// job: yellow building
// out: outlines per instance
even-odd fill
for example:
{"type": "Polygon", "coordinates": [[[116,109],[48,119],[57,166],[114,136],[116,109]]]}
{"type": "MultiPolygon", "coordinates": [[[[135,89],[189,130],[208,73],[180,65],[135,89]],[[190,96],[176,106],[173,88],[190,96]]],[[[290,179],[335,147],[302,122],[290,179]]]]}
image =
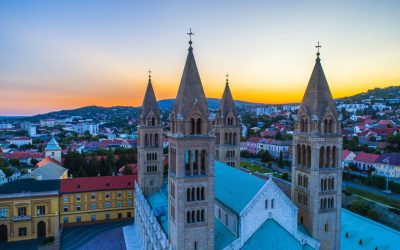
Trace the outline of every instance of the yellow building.
{"type": "Polygon", "coordinates": [[[64,226],[80,223],[93,223],[101,221],[122,220],[132,218],[134,214],[134,191],[134,183],[136,180],[136,174],[129,176],[110,176],[94,177],[74,178],[61,180],[59,204],[60,210],[60,221],[64,226]]]}
{"type": "Polygon", "coordinates": [[[20,179],[2,185],[0,189],[0,241],[14,241],[35,239],[45,237],[54,236],[58,236],[59,230],[59,192],[60,180],[43,180],[39,181],[34,179],[20,179]]]}

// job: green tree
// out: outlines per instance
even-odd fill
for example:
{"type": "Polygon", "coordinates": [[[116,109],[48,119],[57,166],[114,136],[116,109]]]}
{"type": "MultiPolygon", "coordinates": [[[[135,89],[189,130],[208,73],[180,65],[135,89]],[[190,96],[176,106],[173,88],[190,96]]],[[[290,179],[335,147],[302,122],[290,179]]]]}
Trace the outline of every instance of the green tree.
{"type": "Polygon", "coordinates": [[[132,175],[132,170],[130,166],[126,165],[125,165],[123,174],[126,175],[132,175]]]}

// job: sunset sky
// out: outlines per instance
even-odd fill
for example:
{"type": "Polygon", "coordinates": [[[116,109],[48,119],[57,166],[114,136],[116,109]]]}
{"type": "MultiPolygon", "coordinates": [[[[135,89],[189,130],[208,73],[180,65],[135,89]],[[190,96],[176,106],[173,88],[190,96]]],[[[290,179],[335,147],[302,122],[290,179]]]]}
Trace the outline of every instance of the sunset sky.
{"type": "Polygon", "coordinates": [[[90,105],[112,106],[117,105],[140,106],[147,81],[147,71],[151,67],[154,87],[158,99],[175,98],[187,52],[188,38],[186,34],[191,26],[194,33],[193,44],[195,56],[207,97],[221,97],[226,73],[230,74],[231,89],[235,99],[267,103],[297,102],[301,100],[315,61],[316,43],[320,40],[322,63],[334,97],[348,96],[376,87],[400,85],[400,1],[210,1],[102,1],[98,0],[90,1],[12,1],[1,0],[0,8],[0,115],[27,115],[90,105]]]}

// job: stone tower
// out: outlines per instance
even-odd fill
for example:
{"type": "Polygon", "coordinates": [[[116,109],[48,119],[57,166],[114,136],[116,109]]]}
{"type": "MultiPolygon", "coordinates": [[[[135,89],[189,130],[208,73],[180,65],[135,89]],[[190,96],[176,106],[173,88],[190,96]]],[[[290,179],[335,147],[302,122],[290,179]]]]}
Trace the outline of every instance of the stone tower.
{"type": "Polygon", "coordinates": [[[293,138],[292,187],[292,199],[299,209],[298,217],[299,223],[303,224],[313,236],[321,242],[321,249],[333,249],[338,250],[340,246],[341,210],[342,174],[341,165],[342,144],[341,125],[338,116],[335,103],[333,99],[326,79],[321,64],[318,50],[316,62],[299,110],[293,138]]]}
{"type": "Polygon", "coordinates": [[[62,159],[61,159],[62,157],[61,148],[58,143],[53,136],[52,138],[47,144],[44,151],[45,151],[45,157],[49,157],[61,163],[62,159]]]}
{"type": "Polygon", "coordinates": [[[163,149],[162,145],[163,137],[163,132],[158,105],[153,89],[150,74],[140,116],[137,129],[138,133],[138,157],[139,175],[138,182],[145,195],[148,195],[154,192],[158,192],[163,183],[163,149]]]}
{"type": "Polygon", "coordinates": [[[228,77],[226,80],[226,84],[221,101],[219,109],[218,109],[215,121],[216,151],[216,158],[221,161],[233,167],[239,167],[240,163],[240,124],[237,111],[232,96],[229,86],[228,77]]]}
{"type": "Polygon", "coordinates": [[[212,131],[212,121],[210,120],[207,102],[193,53],[191,41],[177,96],[171,112],[171,131],[169,135],[169,166],[168,181],[169,194],[168,236],[173,249],[188,249],[193,250],[214,249],[214,165],[215,137],[212,131]]]}

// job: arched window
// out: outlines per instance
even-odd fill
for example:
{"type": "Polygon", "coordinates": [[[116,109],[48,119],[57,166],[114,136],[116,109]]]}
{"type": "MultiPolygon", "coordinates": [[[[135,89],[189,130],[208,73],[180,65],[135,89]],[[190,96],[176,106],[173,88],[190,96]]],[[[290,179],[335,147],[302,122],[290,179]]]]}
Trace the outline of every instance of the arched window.
{"type": "Polygon", "coordinates": [[[320,190],[323,191],[323,179],[321,177],[320,190]]]}
{"type": "Polygon", "coordinates": [[[195,189],[194,186],[191,190],[191,196],[193,202],[195,199],[195,189]]]}
{"type": "Polygon", "coordinates": [[[193,117],[191,120],[190,134],[193,134],[191,135],[195,134],[195,130],[196,132],[195,128],[196,124],[195,125],[195,120],[193,117]]]}
{"type": "Polygon", "coordinates": [[[205,191],[205,188],[203,187],[201,187],[201,200],[205,200],[205,193],[204,195],[205,191]]]}
{"type": "Polygon", "coordinates": [[[196,134],[201,134],[202,132],[202,122],[200,118],[197,119],[196,130],[196,134]]]}
{"type": "Polygon", "coordinates": [[[187,188],[187,201],[191,201],[191,193],[190,188],[187,188]]]}
{"type": "Polygon", "coordinates": [[[298,174],[298,186],[302,186],[302,181],[301,174],[298,174]]]}
{"type": "Polygon", "coordinates": [[[195,221],[195,211],[192,211],[191,214],[191,219],[194,224],[195,221]]]}
{"type": "Polygon", "coordinates": [[[196,192],[197,196],[197,200],[201,200],[200,189],[201,188],[197,187],[196,192]]]}
{"type": "Polygon", "coordinates": [[[149,145],[148,138],[148,134],[145,134],[145,146],[148,146],[149,145]]]}
{"type": "MultiPolygon", "coordinates": [[[[237,135],[235,131],[233,134],[233,145],[236,145],[236,139],[237,135]]],[[[233,119],[233,118],[232,117],[232,119],[233,119]]]]}
{"type": "Polygon", "coordinates": [[[327,119],[324,119],[324,123],[322,124],[324,124],[324,128],[323,132],[326,133],[328,133],[328,123],[327,119]]]}
{"type": "Polygon", "coordinates": [[[331,162],[331,149],[329,145],[326,149],[326,162],[325,167],[330,167],[331,165],[330,166],[331,162]]]}
{"type": "Polygon", "coordinates": [[[324,178],[324,191],[328,190],[327,189],[327,180],[328,179],[324,178]]]}
{"type": "Polygon", "coordinates": [[[190,211],[187,211],[187,223],[191,223],[191,216],[190,211]]]}
{"type": "Polygon", "coordinates": [[[307,147],[307,167],[311,167],[311,148],[309,144],[307,147]]]}
{"type": "Polygon", "coordinates": [[[337,151],[335,146],[333,146],[332,149],[332,167],[336,167],[337,161],[337,154],[336,150],[337,151]]]}
{"type": "Polygon", "coordinates": [[[224,136],[224,143],[227,144],[228,144],[228,133],[225,133],[224,136]]]}
{"type": "Polygon", "coordinates": [[[155,118],[153,116],[151,120],[151,125],[154,126],[155,126],[155,118]]]}
{"type": "Polygon", "coordinates": [[[302,166],[305,166],[306,165],[305,160],[306,162],[306,149],[305,145],[302,145],[302,149],[301,150],[302,154],[301,159],[302,157],[302,163],[301,161],[302,166]]]}
{"type": "Polygon", "coordinates": [[[296,153],[297,165],[300,165],[301,164],[300,153],[301,149],[300,148],[300,144],[297,144],[296,149],[296,153]]]}
{"type": "Polygon", "coordinates": [[[328,131],[329,133],[333,133],[334,132],[333,129],[333,120],[331,119],[329,119],[328,126],[328,131]]]}
{"type": "Polygon", "coordinates": [[[205,221],[205,211],[203,208],[201,211],[201,221],[205,221]]]}
{"type": "Polygon", "coordinates": [[[200,158],[201,158],[200,162],[201,162],[200,170],[202,175],[206,174],[206,150],[201,150],[201,154],[200,158]]]}
{"type": "Polygon", "coordinates": [[[309,131],[308,124],[308,119],[305,119],[304,128],[304,132],[308,132],[309,131]]]}
{"type": "Polygon", "coordinates": [[[159,147],[159,135],[157,134],[155,134],[155,147],[159,147]]]}
{"type": "Polygon", "coordinates": [[[197,210],[197,220],[198,222],[202,220],[201,219],[200,210],[197,210]]]}
{"type": "Polygon", "coordinates": [[[271,199],[271,209],[274,209],[274,199],[271,199]]]}
{"type": "Polygon", "coordinates": [[[321,147],[320,150],[319,165],[320,168],[323,168],[325,164],[324,163],[325,155],[325,151],[324,147],[321,147]]]}

